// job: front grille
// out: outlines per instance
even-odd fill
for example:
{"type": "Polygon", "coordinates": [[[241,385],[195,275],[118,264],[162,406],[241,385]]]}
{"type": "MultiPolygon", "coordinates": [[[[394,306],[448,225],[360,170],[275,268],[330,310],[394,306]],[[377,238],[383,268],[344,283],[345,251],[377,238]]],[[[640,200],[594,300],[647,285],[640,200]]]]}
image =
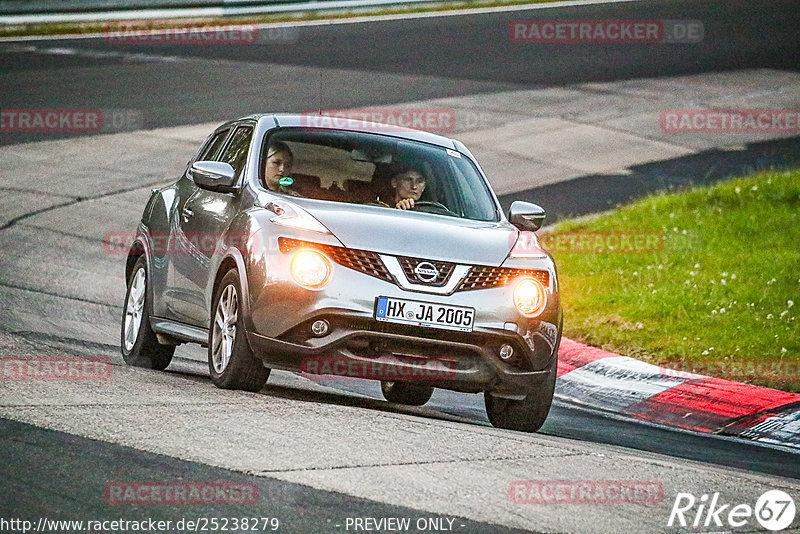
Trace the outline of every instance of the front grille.
{"type": "Polygon", "coordinates": [[[371,318],[330,315],[320,315],[299,324],[282,334],[277,339],[289,343],[317,350],[320,355],[338,354],[343,347],[362,358],[376,358],[390,354],[396,357],[411,357],[417,359],[455,362],[459,369],[467,369],[478,361],[490,359],[504,366],[525,372],[534,370],[532,360],[535,356],[522,339],[511,334],[489,334],[481,332],[460,332],[409,325],[381,322],[371,318]],[[331,330],[327,337],[318,338],[311,333],[311,324],[320,318],[330,322],[331,330]],[[499,356],[501,345],[509,343],[514,349],[514,356],[509,360],[502,360],[499,356]]]}
{"type": "Polygon", "coordinates": [[[356,318],[330,317],[329,321],[334,329],[341,328],[348,330],[362,331],[372,334],[393,334],[414,337],[413,341],[399,341],[383,338],[376,344],[370,345],[369,350],[387,350],[393,353],[404,353],[418,357],[460,361],[465,358],[490,356],[495,360],[521,371],[529,372],[533,370],[526,348],[509,336],[501,338],[478,332],[459,332],[376,321],[372,319],[356,318]],[[514,349],[514,355],[512,359],[503,362],[498,356],[500,348],[503,343],[510,343],[514,349]],[[459,348],[437,345],[436,341],[441,341],[459,344],[459,348]]]}
{"type": "Polygon", "coordinates": [[[440,287],[446,284],[455,267],[454,263],[439,261],[425,260],[416,258],[404,257],[397,257],[407,279],[413,283],[424,284],[433,287],[440,287]],[[429,282],[421,280],[415,272],[415,269],[420,262],[426,262],[434,265],[439,272],[438,276],[434,280],[429,282]]]}
{"type": "Polygon", "coordinates": [[[498,267],[480,266],[473,266],[470,270],[457,289],[457,291],[464,291],[500,287],[505,285],[515,278],[523,276],[535,278],[546,287],[549,285],[549,275],[548,271],[531,270],[498,267]]]}
{"type": "Polygon", "coordinates": [[[390,282],[393,280],[378,254],[373,252],[353,249],[281,237],[278,238],[279,248],[282,253],[288,253],[301,248],[311,248],[323,253],[336,263],[359,272],[390,282]]]}
{"type": "MultiPolygon", "coordinates": [[[[301,248],[312,248],[325,254],[337,264],[394,284],[394,280],[377,252],[359,250],[281,237],[277,239],[281,253],[289,253],[301,248]]],[[[537,279],[546,287],[550,284],[548,271],[482,266],[472,266],[455,291],[465,291],[501,287],[518,277],[525,276],[537,279]]],[[[442,287],[447,283],[457,264],[447,262],[426,260],[408,257],[397,257],[406,277],[410,282],[435,287],[442,287]],[[413,270],[421,260],[431,263],[439,270],[439,276],[432,282],[422,282],[413,270]]]]}

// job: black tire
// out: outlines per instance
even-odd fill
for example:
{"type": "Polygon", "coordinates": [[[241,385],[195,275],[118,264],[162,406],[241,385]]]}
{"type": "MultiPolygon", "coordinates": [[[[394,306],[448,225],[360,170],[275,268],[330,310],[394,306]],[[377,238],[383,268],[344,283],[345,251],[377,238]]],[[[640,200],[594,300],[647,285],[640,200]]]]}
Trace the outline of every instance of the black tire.
{"type": "Polygon", "coordinates": [[[126,364],[133,366],[162,370],[166,369],[171,362],[175,349],[175,345],[162,345],[158,340],[150,325],[148,310],[150,303],[147,289],[148,277],[146,257],[141,255],[137,260],[127,283],[127,288],[123,311],[121,329],[121,353],[126,364]],[[138,276],[144,276],[136,283],[143,283],[143,295],[140,305],[136,306],[141,317],[135,341],[131,346],[130,338],[126,344],[126,326],[128,326],[129,312],[128,306],[131,299],[131,289],[138,276]]]}
{"type": "Polygon", "coordinates": [[[381,386],[382,394],[387,401],[395,403],[417,406],[421,406],[427,403],[430,399],[433,393],[434,387],[421,386],[401,381],[382,381],[381,386]]]}
{"type": "Polygon", "coordinates": [[[550,372],[539,390],[529,394],[523,400],[515,400],[492,396],[489,392],[484,392],[485,407],[489,420],[494,427],[525,432],[535,432],[539,430],[546,420],[552,404],[556,377],[555,366],[550,372]]]}
{"type": "Polygon", "coordinates": [[[225,274],[215,291],[211,313],[211,322],[209,330],[208,349],[208,361],[211,378],[215,386],[225,389],[239,389],[254,392],[260,391],[264,386],[270,374],[270,369],[265,367],[260,359],[255,357],[247,339],[244,324],[244,316],[241,305],[242,293],[239,282],[238,272],[234,268],[225,274]],[[221,359],[218,362],[220,369],[215,368],[214,352],[217,348],[214,343],[223,342],[215,325],[220,300],[226,291],[234,291],[236,299],[236,305],[235,330],[232,337],[233,344],[227,364],[223,364],[221,359]]]}

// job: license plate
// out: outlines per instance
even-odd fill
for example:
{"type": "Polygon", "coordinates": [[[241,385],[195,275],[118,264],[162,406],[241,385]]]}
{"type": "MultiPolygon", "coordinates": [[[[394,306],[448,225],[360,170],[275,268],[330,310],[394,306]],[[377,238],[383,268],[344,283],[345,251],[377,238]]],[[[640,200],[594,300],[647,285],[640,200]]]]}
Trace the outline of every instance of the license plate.
{"type": "Polygon", "coordinates": [[[447,305],[418,301],[386,297],[378,297],[376,303],[375,318],[379,321],[468,332],[473,331],[475,312],[474,308],[447,305]]]}

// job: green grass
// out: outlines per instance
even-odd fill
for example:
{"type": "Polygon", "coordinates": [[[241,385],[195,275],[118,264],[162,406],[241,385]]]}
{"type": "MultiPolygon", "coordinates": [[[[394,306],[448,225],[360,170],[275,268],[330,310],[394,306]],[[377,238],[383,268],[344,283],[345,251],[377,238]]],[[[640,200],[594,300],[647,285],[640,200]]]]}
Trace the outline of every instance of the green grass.
{"type": "Polygon", "coordinates": [[[575,248],[553,252],[559,271],[561,294],[565,313],[564,334],[571,338],[660,365],[800,392],[797,363],[800,358],[800,169],[789,171],[765,172],[710,186],[650,196],[598,216],[564,221],[556,226],[555,233],[641,231],[658,233],[661,245],[644,253],[574,253],[575,248]],[[752,369],[755,363],[777,365],[772,373],[752,369]]]}
{"type": "MultiPolygon", "coordinates": [[[[392,7],[383,6],[375,8],[361,8],[282,13],[245,16],[191,18],[163,20],[140,20],[139,23],[148,24],[148,27],[161,29],[179,28],[187,24],[218,25],[257,24],[328,19],[339,19],[366,16],[391,15],[492,7],[550,3],[562,0],[462,0],[439,2],[421,5],[408,4],[392,7]]],[[[125,21],[114,21],[110,22],[83,22],[18,24],[0,25],[0,37],[78,34],[102,34],[109,24],[115,25],[125,21]]],[[[130,20],[137,20],[133,16],[130,20]]]]}

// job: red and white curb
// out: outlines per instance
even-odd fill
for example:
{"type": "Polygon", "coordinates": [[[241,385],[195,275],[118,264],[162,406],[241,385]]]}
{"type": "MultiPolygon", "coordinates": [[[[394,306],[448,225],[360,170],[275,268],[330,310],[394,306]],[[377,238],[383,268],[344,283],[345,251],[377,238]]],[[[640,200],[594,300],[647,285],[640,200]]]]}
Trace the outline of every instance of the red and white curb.
{"type": "Polygon", "coordinates": [[[800,394],[792,393],[711,377],[676,371],[646,363],[629,357],[606,351],[564,338],[560,345],[556,396],[560,399],[623,415],[690,430],[740,437],[762,442],[800,449],[800,394]]]}

